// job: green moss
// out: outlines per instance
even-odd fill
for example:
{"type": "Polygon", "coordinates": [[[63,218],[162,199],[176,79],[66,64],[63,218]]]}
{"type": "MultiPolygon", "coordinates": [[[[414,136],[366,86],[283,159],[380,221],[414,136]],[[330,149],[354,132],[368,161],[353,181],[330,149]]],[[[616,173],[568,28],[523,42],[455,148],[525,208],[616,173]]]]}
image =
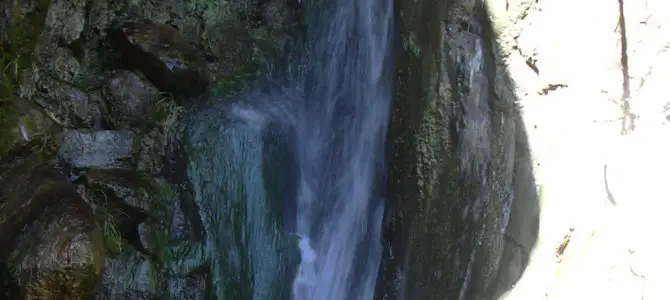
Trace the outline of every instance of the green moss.
{"type": "Polygon", "coordinates": [[[269,65],[270,61],[277,58],[279,53],[278,45],[266,27],[257,27],[246,21],[230,17],[222,22],[215,28],[225,28],[225,30],[217,29],[216,33],[206,36],[206,43],[221,60],[221,67],[213,72],[211,95],[215,97],[232,94],[241,90],[245,84],[256,78],[264,66],[269,65]]]}
{"type": "Polygon", "coordinates": [[[421,50],[419,46],[417,44],[417,40],[415,36],[410,33],[407,36],[403,37],[403,44],[405,49],[409,55],[413,58],[417,58],[420,56],[421,50]]]}
{"type": "Polygon", "coordinates": [[[151,195],[150,210],[156,221],[151,234],[156,251],[156,255],[159,260],[164,263],[171,261],[171,254],[169,250],[169,231],[171,224],[171,203],[176,195],[169,183],[150,178],[146,178],[148,192],[151,195]]]}
{"type": "Polygon", "coordinates": [[[169,267],[173,259],[169,241],[170,237],[171,217],[171,203],[175,196],[175,193],[169,183],[147,176],[142,179],[143,185],[148,192],[150,197],[149,210],[152,216],[151,226],[149,228],[149,238],[151,240],[154,257],[154,262],[150,271],[152,275],[150,277],[153,290],[159,292],[167,290],[168,279],[170,275],[169,267]]]}

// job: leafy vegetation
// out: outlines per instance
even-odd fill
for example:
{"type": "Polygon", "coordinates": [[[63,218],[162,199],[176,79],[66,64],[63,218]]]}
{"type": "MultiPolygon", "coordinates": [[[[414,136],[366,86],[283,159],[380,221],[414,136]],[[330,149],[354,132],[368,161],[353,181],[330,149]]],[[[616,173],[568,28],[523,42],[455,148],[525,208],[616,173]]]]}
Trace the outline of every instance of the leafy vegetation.
{"type": "Polygon", "coordinates": [[[152,118],[153,123],[158,124],[169,122],[178,119],[183,112],[183,108],[179,106],[173,97],[170,93],[160,93],[155,105],[153,113],[152,118]]]}

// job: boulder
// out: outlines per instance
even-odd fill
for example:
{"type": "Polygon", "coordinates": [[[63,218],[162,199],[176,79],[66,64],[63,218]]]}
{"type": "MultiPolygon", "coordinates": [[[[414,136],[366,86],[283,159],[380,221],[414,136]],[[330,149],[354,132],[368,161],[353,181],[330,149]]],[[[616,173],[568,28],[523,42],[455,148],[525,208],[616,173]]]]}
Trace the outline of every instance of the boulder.
{"type": "Polygon", "coordinates": [[[376,299],[496,299],[514,285],[524,271],[537,238],[539,221],[539,206],[524,123],[514,93],[510,92],[511,81],[504,72],[498,71],[495,40],[485,8],[480,2],[467,0],[447,2],[397,0],[397,15],[402,46],[397,64],[397,94],[388,135],[388,194],[383,232],[385,246],[376,299]]]}
{"type": "Polygon", "coordinates": [[[87,299],[97,293],[102,274],[105,255],[101,230],[96,223],[92,209],[79,195],[74,187],[43,155],[47,152],[26,154],[35,144],[17,149],[9,154],[5,160],[1,161],[0,189],[0,230],[2,234],[0,248],[0,266],[4,269],[1,276],[6,299],[87,299]]]}
{"type": "Polygon", "coordinates": [[[161,100],[159,91],[150,83],[149,83],[136,73],[124,70],[119,70],[108,77],[103,88],[106,102],[111,114],[112,123],[114,123],[116,128],[127,128],[133,126],[140,126],[148,124],[152,119],[155,103],[161,100]]]}
{"type": "Polygon", "coordinates": [[[95,91],[86,91],[51,76],[41,76],[39,71],[35,70],[31,75],[40,76],[35,78],[35,89],[25,93],[25,96],[39,104],[53,120],[63,127],[74,128],[100,128],[104,122],[103,117],[106,108],[99,93],[95,91]]]}
{"type": "Polygon", "coordinates": [[[133,133],[129,131],[117,131],[65,130],[63,134],[61,146],[59,150],[59,157],[66,163],[75,168],[89,168],[96,167],[98,168],[123,166],[132,157],[133,137],[133,133]]]}
{"type": "Polygon", "coordinates": [[[209,76],[205,60],[199,52],[193,47],[189,43],[179,31],[166,24],[157,24],[146,21],[144,22],[126,22],[116,27],[111,28],[108,33],[111,42],[121,54],[124,63],[130,68],[140,71],[157,87],[162,91],[172,93],[179,96],[197,96],[205,93],[209,84],[209,76]]]}

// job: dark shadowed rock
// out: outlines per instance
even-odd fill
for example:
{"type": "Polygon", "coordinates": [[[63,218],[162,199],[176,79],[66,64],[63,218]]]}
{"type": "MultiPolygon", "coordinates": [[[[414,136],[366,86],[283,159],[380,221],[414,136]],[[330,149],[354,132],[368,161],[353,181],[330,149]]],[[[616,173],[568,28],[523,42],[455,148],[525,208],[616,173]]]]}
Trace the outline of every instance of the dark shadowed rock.
{"type": "Polygon", "coordinates": [[[137,170],[157,176],[161,174],[163,170],[163,160],[166,155],[167,149],[170,143],[169,136],[173,134],[182,112],[174,102],[162,102],[157,105],[157,109],[154,112],[150,129],[144,131],[136,138],[134,151],[133,155],[135,164],[137,170]]]}
{"type": "Polygon", "coordinates": [[[112,74],[106,81],[103,91],[114,124],[118,127],[140,126],[146,124],[151,121],[154,106],[160,95],[159,91],[151,84],[147,82],[136,73],[124,70],[120,70],[112,74]]]}
{"type": "MultiPolygon", "coordinates": [[[[31,91],[24,93],[30,99],[36,101],[50,116],[55,121],[62,126],[72,128],[76,128],[87,127],[85,128],[98,127],[102,122],[103,114],[105,110],[104,104],[100,95],[94,92],[88,92],[50,76],[43,76],[36,79],[34,87],[31,91]]],[[[72,78],[73,76],[62,74],[63,77],[72,78]]],[[[40,73],[36,70],[34,74],[40,73]]]]}
{"type": "Polygon", "coordinates": [[[108,196],[112,196],[118,198],[126,204],[140,211],[147,212],[150,210],[150,201],[151,195],[145,190],[147,183],[147,179],[143,177],[138,173],[131,170],[113,168],[111,169],[98,169],[87,171],[82,177],[77,180],[78,183],[84,183],[88,189],[104,192],[108,196]]]}
{"type": "Polygon", "coordinates": [[[193,274],[191,274],[184,277],[178,278],[172,281],[169,287],[170,291],[170,299],[207,299],[207,281],[202,279],[204,274],[201,272],[196,272],[193,274]]]}
{"type": "Polygon", "coordinates": [[[136,69],[143,73],[152,83],[162,91],[172,93],[179,96],[197,96],[205,93],[209,84],[209,76],[205,60],[197,50],[191,46],[181,33],[168,25],[152,23],[148,22],[127,22],[109,30],[108,35],[112,43],[121,53],[124,62],[128,67],[136,69]]]}
{"type": "Polygon", "coordinates": [[[3,234],[0,240],[0,264],[4,270],[2,277],[3,288],[14,293],[2,295],[4,299],[87,299],[96,293],[101,279],[104,257],[104,251],[101,232],[97,225],[91,209],[79,195],[73,185],[61,174],[51,166],[51,160],[45,159],[54,154],[52,150],[44,148],[37,152],[30,152],[36,147],[34,143],[11,152],[0,164],[0,230],[3,234]]]}
{"type": "Polygon", "coordinates": [[[188,179],[188,168],[189,158],[183,143],[175,136],[170,136],[170,140],[162,163],[162,176],[166,178],[176,189],[179,200],[180,210],[173,211],[172,220],[172,227],[170,231],[170,236],[172,240],[181,240],[192,239],[200,242],[205,237],[205,230],[204,225],[200,217],[198,205],[196,205],[192,182],[188,179]]]}
{"type": "Polygon", "coordinates": [[[69,84],[74,84],[83,75],[82,68],[78,60],[74,56],[71,50],[60,47],[55,49],[52,53],[49,53],[47,57],[44,57],[46,65],[43,66],[46,74],[52,77],[63,81],[69,84]]]}
{"type": "Polygon", "coordinates": [[[51,145],[47,145],[42,148],[42,144],[36,141],[16,148],[4,156],[0,164],[0,213],[0,228],[3,233],[0,237],[0,258],[4,257],[11,249],[13,241],[21,229],[38,211],[46,206],[48,200],[43,197],[32,197],[37,193],[64,179],[55,169],[51,168],[52,162],[50,158],[55,149],[51,145]],[[39,149],[42,153],[30,151],[34,148],[39,149]]]}
{"type": "Polygon", "coordinates": [[[300,19],[299,14],[301,5],[300,1],[288,0],[273,0],[269,1],[265,1],[261,4],[262,16],[271,34],[272,34],[280,49],[284,50],[289,42],[294,41],[300,34],[300,19]]]}
{"type": "Polygon", "coordinates": [[[34,10],[36,6],[34,2],[30,1],[24,1],[15,3],[8,1],[0,2],[0,38],[7,38],[3,36],[9,33],[8,27],[17,21],[23,18],[28,13],[34,10]]]}

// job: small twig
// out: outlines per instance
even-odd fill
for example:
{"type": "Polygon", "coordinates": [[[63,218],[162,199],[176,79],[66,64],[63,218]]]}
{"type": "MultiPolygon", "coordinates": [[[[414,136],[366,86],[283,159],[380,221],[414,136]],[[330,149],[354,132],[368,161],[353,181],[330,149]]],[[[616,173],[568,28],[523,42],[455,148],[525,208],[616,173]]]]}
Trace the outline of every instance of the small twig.
{"type": "Polygon", "coordinates": [[[634,130],[635,124],[634,125],[635,116],[631,113],[630,102],[630,79],[629,64],[627,52],[628,50],[627,33],[624,10],[624,4],[623,0],[618,0],[619,8],[619,19],[618,26],[620,31],[621,43],[621,53],[622,79],[623,90],[621,104],[623,115],[621,134],[624,135],[629,133],[634,130]]]}
{"type": "Polygon", "coordinates": [[[607,197],[610,203],[615,206],[617,205],[617,203],[612,193],[611,192],[607,176],[607,164],[604,164],[603,169],[603,176],[605,189],[607,197]]]}
{"type": "Polygon", "coordinates": [[[37,105],[47,117],[53,121],[54,123],[63,128],[67,128],[66,127],[61,121],[56,118],[54,114],[38,102],[36,100],[35,102],[37,105]]]}

